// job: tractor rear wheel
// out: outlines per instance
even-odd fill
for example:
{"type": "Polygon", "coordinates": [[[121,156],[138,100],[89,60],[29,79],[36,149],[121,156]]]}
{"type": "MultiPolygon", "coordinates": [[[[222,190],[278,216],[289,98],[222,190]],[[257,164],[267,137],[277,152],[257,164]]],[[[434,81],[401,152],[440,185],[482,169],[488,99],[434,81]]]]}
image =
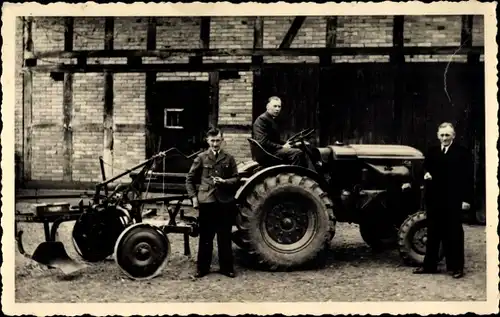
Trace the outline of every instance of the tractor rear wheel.
{"type": "MultiPolygon", "coordinates": [[[[420,211],[409,216],[402,224],[399,231],[398,236],[399,253],[404,262],[410,265],[419,266],[423,265],[426,250],[427,236],[427,216],[425,211],[420,211]]],[[[445,257],[441,246],[439,253],[439,259],[441,260],[445,257]]]]}
{"type": "Polygon", "coordinates": [[[269,176],[255,186],[242,202],[237,219],[237,225],[240,230],[241,236],[240,246],[245,248],[250,254],[257,256],[259,263],[264,264],[272,270],[288,269],[308,263],[327,247],[334,233],[335,227],[335,221],[332,208],[332,202],[316,181],[308,177],[289,173],[284,173],[277,175],[269,176]]]}

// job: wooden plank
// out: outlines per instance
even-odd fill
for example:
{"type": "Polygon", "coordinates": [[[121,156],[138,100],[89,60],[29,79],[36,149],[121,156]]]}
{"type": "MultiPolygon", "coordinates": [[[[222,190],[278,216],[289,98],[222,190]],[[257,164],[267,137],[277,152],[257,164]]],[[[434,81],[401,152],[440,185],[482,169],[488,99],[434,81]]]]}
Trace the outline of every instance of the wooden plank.
{"type": "MultiPolygon", "coordinates": [[[[32,80],[33,74],[29,69],[28,71],[23,72],[23,156],[22,160],[23,172],[23,181],[31,180],[32,170],[32,139],[33,135],[32,126],[33,121],[32,116],[33,111],[32,108],[32,97],[33,85],[32,80]]],[[[28,55],[33,53],[32,28],[32,18],[29,17],[24,20],[26,39],[25,48],[26,52],[23,51],[23,55],[25,53],[28,55]]]]}
{"type": "Polygon", "coordinates": [[[404,16],[398,15],[393,17],[393,46],[395,50],[393,52],[390,56],[390,63],[392,64],[395,73],[394,78],[394,91],[393,114],[392,141],[398,143],[402,142],[401,134],[402,124],[402,112],[404,93],[403,91],[404,87],[404,82],[403,69],[405,61],[405,57],[403,52],[404,44],[404,16]]]}
{"type": "MultiPolygon", "coordinates": [[[[467,131],[471,131],[471,148],[473,159],[473,171],[474,193],[474,197],[477,197],[474,203],[479,204],[480,208],[484,202],[481,197],[484,193],[480,192],[481,185],[478,182],[485,180],[479,175],[480,165],[481,165],[480,150],[483,142],[484,128],[484,123],[481,112],[484,112],[484,101],[480,102],[478,99],[479,94],[483,93],[479,88],[484,90],[484,86],[478,84],[478,82],[476,74],[480,64],[480,54],[468,53],[467,56],[467,70],[469,82],[468,84],[471,89],[471,101],[468,105],[465,113],[469,114],[467,131]]],[[[461,36],[461,46],[465,48],[471,48],[473,40],[473,15],[462,15],[461,36]]]]}
{"type": "Polygon", "coordinates": [[[291,45],[293,41],[304,22],[306,18],[306,16],[298,16],[296,17],[295,17],[287,32],[280,45],[279,48],[290,48],[291,45]]]}
{"type": "MultiPolygon", "coordinates": [[[[154,57],[167,58],[175,56],[204,56],[208,57],[249,56],[319,56],[323,55],[344,56],[389,55],[400,49],[391,47],[316,47],[314,48],[243,48],[239,49],[213,48],[174,49],[148,50],[82,50],[70,52],[60,51],[56,51],[38,52],[34,54],[34,58],[115,58],[138,57],[154,57]]],[[[402,53],[405,55],[450,55],[454,53],[458,50],[459,46],[436,46],[432,47],[414,46],[403,47],[402,53]]],[[[463,48],[455,54],[458,55],[464,55],[469,53],[484,54],[484,47],[475,46],[470,48],[463,48]]],[[[256,32],[259,33],[261,29],[257,27],[254,31],[254,37],[256,32]]],[[[260,41],[259,36],[254,40],[260,41]]],[[[262,21],[260,16],[257,21],[262,21]]],[[[260,26],[261,22],[255,23],[260,26]]]]}
{"type": "Polygon", "coordinates": [[[210,102],[209,121],[209,125],[216,127],[218,123],[219,109],[219,72],[215,71],[209,73],[209,86],[210,102]]]}

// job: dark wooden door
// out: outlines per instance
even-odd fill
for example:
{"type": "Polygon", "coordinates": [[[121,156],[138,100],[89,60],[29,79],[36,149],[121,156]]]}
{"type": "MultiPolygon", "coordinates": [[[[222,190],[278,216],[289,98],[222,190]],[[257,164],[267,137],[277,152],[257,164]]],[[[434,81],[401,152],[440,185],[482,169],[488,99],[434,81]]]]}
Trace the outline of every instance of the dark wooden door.
{"type": "MultiPolygon", "coordinates": [[[[148,102],[148,125],[149,131],[148,136],[147,149],[148,157],[158,152],[174,147],[187,156],[205,147],[204,138],[204,134],[208,127],[209,99],[209,87],[207,82],[197,81],[160,81],[155,83],[150,102],[148,102]]],[[[157,167],[155,171],[175,172],[184,173],[189,168],[190,162],[183,160],[181,156],[176,156],[167,160],[167,164],[157,167]]]]}
{"type": "MultiPolygon", "coordinates": [[[[437,126],[444,121],[454,123],[457,135],[457,141],[468,147],[472,147],[474,138],[474,123],[471,116],[472,103],[475,98],[471,84],[475,85],[471,79],[477,77],[474,70],[465,63],[453,63],[449,65],[445,63],[406,63],[404,71],[404,94],[402,114],[402,142],[424,150],[433,143],[437,142],[437,126]]],[[[484,85],[481,90],[484,91],[484,85]]]]}
{"type": "Polygon", "coordinates": [[[319,68],[315,67],[298,67],[294,68],[277,66],[272,68],[268,67],[261,69],[261,74],[254,83],[253,121],[266,110],[267,99],[272,96],[277,96],[281,98],[282,102],[282,109],[278,120],[280,127],[282,139],[286,139],[301,130],[308,128],[316,128],[318,120],[317,116],[318,96],[319,68]]]}
{"type": "Polygon", "coordinates": [[[337,64],[323,76],[325,82],[321,86],[326,90],[322,94],[327,100],[321,108],[321,127],[325,144],[332,144],[336,141],[348,143],[392,143],[394,138],[393,127],[393,105],[394,87],[393,70],[389,64],[352,63],[352,64],[337,64]]]}

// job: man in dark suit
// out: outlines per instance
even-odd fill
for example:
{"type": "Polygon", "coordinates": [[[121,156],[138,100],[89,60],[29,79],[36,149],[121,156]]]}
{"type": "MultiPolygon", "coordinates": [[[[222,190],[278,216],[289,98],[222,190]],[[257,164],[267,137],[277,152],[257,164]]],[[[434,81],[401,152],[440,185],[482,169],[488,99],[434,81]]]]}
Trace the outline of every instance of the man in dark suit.
{"type": "Polygon", "coordinates": [[[438,273],[437,267],[439,250],[442,241],[447,270],[455,278],[461,278],[464,274],[464,233],[462,225],[462,210],[468,210],[473,200],[473,172],[471,154],[464,148],[454,142],[455,132],[453,124],[445,122],[439,126],[437,135],[441,145],[430,148],[426,156],[424,163],[426,186],[427,217],[428,221],[426,251],[424,263],[422,267],[415,270],[414,274],[429,274],[438,273]]]}
{"type": "Polygon", "coordinates": [[[220,273],[230,277],[235,277],[233,261],[231,234],[233,215],[235,210],[234,201],[234,196],[239,179],[236,162],[233,156],[221,149],[221,144],[223,140],[223,133],[218,129],[212,129],[207,132],[207,141],[210,147],[195,158],[186,178],[186,189],[193,203],[193,207],[199,209],[199,227],[200,233],[196,277],[201,278],[209,273],[212,260],[213,240],[217,233],[220,273]],[[197,191],[196,184],[200,184],[197,191]]]}
{"type": "Polygon", "coordinates": [[[256,119],[253,125],[253,138],[262,145],[265,150],[283,159],[291,165],[300,165],[308,167],[303,151],[299,149],[290,147],[292,145],[281,140],[276,119],[280,113],[281,109],[281,101],[279,97],[274,96],[269,98],[266,107],[266,111],[256,119]]]}

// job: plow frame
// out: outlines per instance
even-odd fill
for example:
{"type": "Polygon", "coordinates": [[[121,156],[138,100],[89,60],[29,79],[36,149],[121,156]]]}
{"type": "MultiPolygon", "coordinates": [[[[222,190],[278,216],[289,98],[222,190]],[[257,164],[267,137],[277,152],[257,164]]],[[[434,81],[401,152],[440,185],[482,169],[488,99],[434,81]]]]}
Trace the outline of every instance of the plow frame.
{"type": "MultiPolygon", "coordinates": [[[[103,158],[99,157],[103,181],[96,184],[94,192],[83,192],[79,194],[44,195],[36,195],[16,196],[16,202],[23,201],[51,199],[62,199],[81,198],[76,206],[67,202],[59,203],[43,203],[36,205],[35,212],[22,212],[15,210],[15,237],[18,250],[24,256],[50,268],[56,267],[47,261],[34,258],[37,253],[37,249],[33,254],[26,253],[22,240],[23,230],[18,230],[18,223],[22,222],[29,223],[43,223],[45,241],[40,244],[38,248],[44,243],[56,243],[58,229],[63,222],[76,221],[88,210],[94,205],[101,205],[105,207],[112,204],[117,206],[121,203],[131,204],[130,217],[136,223],[143,223],[143,217],[141,212],[143,204],[152,203],[162,203],[167,210],[170,219],[159,225],[155,225],[166,235],[170,233],[184,234],[184,256],[191,256],[189,237],[198,237],[198,217],[185,216],[183,207],[192,207],[188,194],[167,195],[149,198],[138,198],[130,199],[127,195],[131,192],[138,197],[142,197],[147,172],[151,171],[157,159],[164,158],[174,151],[180,152],[175,147],[159,153],[144,161],[109,179],[106,179],[103,158]],[[110,192],[109,184],[139,169],[141,169],[130,183],[119,184],[110,192]],[[83,203],[85,198],[88,198],[87,204],[83,203]]],[[[193,159],[200,151],[185,157],[193,159]]]]}

